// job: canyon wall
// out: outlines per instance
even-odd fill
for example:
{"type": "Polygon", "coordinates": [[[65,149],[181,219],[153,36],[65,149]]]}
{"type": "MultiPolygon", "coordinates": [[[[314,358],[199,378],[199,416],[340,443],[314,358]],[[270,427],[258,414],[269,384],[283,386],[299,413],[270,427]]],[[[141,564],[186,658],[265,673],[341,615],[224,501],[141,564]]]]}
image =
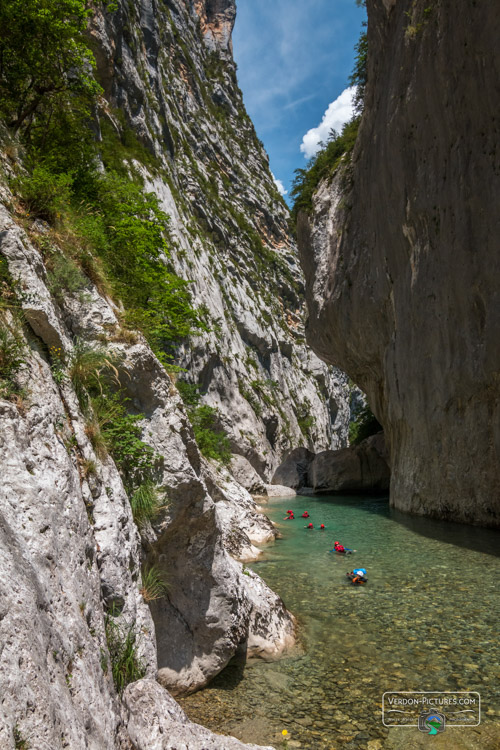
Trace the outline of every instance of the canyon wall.
{"type": "Polygon", "coordinates": [[[309,312],[307,339],[321,358],[344,369],[366,393],[372,409],[383,426],[391,455],[391,503],[400,510],[452,520],[496,527],[500,521],[500,349],[497,344],[500,327],[499,285],[500,281],[499,230],[500,167],[498,106],[500,63],[497,51],[500,17],[493,3],[368,0],[368,77],[364,111],[352,160],[344,160],[331,181],[321,183],[315,195],[313,213],[299,216],[299,242],[305,274],[309,312]]]}
{"type": "MultiPolygon", "coordinates": [[[[171,737],[153,746],[153,727],[138,723],[133,695],[172,730],[172,737],[192,740],[190,747],[243,748],[237,741],[218,737],[190,723],[156,679],[176,694],[202,687],[237,653],[269,659],[278,658],[294,641],[294,621],[282,602],[255,573],[245,574],[239,559],[252,558],[259,552],[253,544],[274,540],[274,527],[257,509],[250,495],[224,469],[209,464],[199,453],[183,404],[170,378],[139,334],[123,342],[110,340],[119,327],[114,306],[93,287],[55,299],[49,288],[44,260],[34,243],[46,240],[47,226],[35,220],[25,232],[2,204],[0,208],[0,249],[13,279],[18,279],[23,291],[18,304],[2,280],[1,328],[17,348],[16,394],[0,400],[1,487],[0,492],[1,545],[0,606],[1,672],[0,745],[6,748],[20,747],[21,740],[36,748],[131,748],[131,735],[137,747],[174,748],[171,737]],[[60,363],[71,362],[78,347],[101,349],[106,341],[107,356],[116,362],[115,372],[136,413],[140,410],[142,436],[157,456],[156,484],[164,499],[160,512],[144,526],[135,524],[130,499],[114,460],[92,441],[92,423],[82,410],[73,382],[60,363]],[[132,637],[137,667],[134,688],[124,703],[115,684],[116,648],[132,637]],[[148,608],[144,573],[153,564],[167,582],[167,591],[148,608]]],[[[1,202],[11,207],[14,197],[2,185],[1,202]]]]}
{"type": "Polygon", "coordinates": [[[246,459],[264,479],[269,480],[286,450],[302,445],[317,450],[346,446],[349,416],[347,379],[339,370],[325,365],[304,342],[304,285],[295,242],[290,234],[288,209],[276,189],[263,146],[244,107],[232,57],[231,36],[236,10],[235,0],[168,0],[139,0],[133,3],[120,2],[116,13],[97,12],[91,29],[98,78],[105,91],[104,119],[119,133],[130,126],[153,157],[153,165],[143,165],[146,186],[157,194],[171,221],[171,230],[178,246],[172,254],[176,273],[192,282],[191,292],[212,331],[189,339],[177,354],[177,363],[188,371],[181,377],[201,387],[203,402],[219,410],[221,427],[229,434],[233,453],[246,459]]]}
{"type": "Polygon", "coordinates": [[[175,694],[200,689],[234,657],[277,659],[295,642],[295,621],[278,596],[241,563],[260,554],[256,545],[275,540],[275,529],[234,476],[255,488],[269,477],[287,449],[303,444],[317,450],[346,445],[349,409],[347,376],[320,361],[305,343],[303,278],[288,227],[288,211],[276,190],[262,146],[244,109],[230,50],[235,1],[140,0],[99,6],[91,21],[90,35],[103,91],[95,124],[98,141],[118,144],[123,167],[140,173],[146,190],[154,191],[170,220],[172,262],[178,275],[191,281],[192,298],[206,321],[207,331],[184,342],[177,353],[184,379],[201,387],[203,402],[218,409],[219,426],[228,432],[235,458],[229,469],[206,460],[200,453],[173,375],[166,372],[141,334],[122,328],[122,307],[86,276],[78,291],[54,285],[46,259],[64,257],[74,269],[69,236],[30,214],[16,190],[16,176],[25,175],[22,148],[1,128],[0,197],[0,328],[3,344],[0,410],[1,471],[0,674],[0,743],[2,747],[93,748],[216,748],[220,750],[245,747],[235,739],[218,737],[189,721],[164,688],[175,694]],[[155,485],[163,501],[158,513],[144,525],[137,521],[122,473],[110,452],[98,447],[91,415],[83,409],[69,367],[82,350],[107,351],[115,389],[119,387],[130,415],[140,416],[140,437],[155,457],[155,485]],[[114,648],[131,642],[137,660],[136,679],[123,693],[116,684],[114,648]],[[149,603],[144,577],[153,564],[165,583],[163,594],[149,603]]]}

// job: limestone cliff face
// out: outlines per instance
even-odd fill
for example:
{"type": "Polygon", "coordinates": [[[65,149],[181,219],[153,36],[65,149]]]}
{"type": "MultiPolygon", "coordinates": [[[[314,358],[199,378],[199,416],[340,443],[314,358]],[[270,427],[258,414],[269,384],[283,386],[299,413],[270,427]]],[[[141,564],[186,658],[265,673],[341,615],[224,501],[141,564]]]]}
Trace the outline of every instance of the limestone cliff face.
{"type": "Polygon", "coordinates": [[[297,249],[288,229],[288,211],[274,185],[266,154],[245,111],[232,57],[230,37],[235,15],[235,0],[171,0],[167,3],[139,0],[133,3],[120,2],[116,13],[97,14],[91,31],[100,80],[105,90],[104,108],[117,131],[122,127],[116,114],[119,109],[156,159],[156,167],[143,169],[147,187],[158,194],[179,246],[173,253],[177,274],[193,281],[192,292],[199,306],[204,306],[211,333],[191,339],[179,352],[179,363],[188,370],[185,378],[201,386],[204,401],[220,410],[222,427],[228,432],[234,453],[245,458],[268,481],[286,450],[302,445],[318,450],[346,446],[349,415],[346,377],[339,371],[323,364],[305,344],[303,276],[299,267],[297,249]]]}
{"type": "MultiPolygon", "coordinates": [[[[191,723],[153,678],[177,693],[201,687],[239,651],[266,658],[276,658],[294,641],[294,621],[279,599],[255,573],[246,575],[236,558],[256,556],[253,544],[274,540],[273,526],[257,509],[250,495],[227,474],[208,465],[200,455],[178,393],[148,345],[138,336],[127,343],[108,343],[108,351],[120,356],[117,373],[134,407],[143,414],[143,437],[161,458],[157,481],[169,499],[160,515],[139,534],[122,480],[113,460],[95,451],[70,378],[58,375],[47,349],[56,346],[64,357],[70,358],[77,340],[98,348],[116,326],[115,308],[92,286],[85,295],[71,294],[57,300],[50,294],[43,258],[32,243],[44,238],[47,228],[37,221],[23,231],[4,206],[0,206],[0,249],[13,278],[22,283],[23,328],[8,307],[2,306],[1,329],[15,333],[23,348],[22,364],[16,378],[25,395],[12,400],[0,400],[0,446],[2,483],[0,489],[0,588],[1,690],[0,747],[15,748],[22,739],[32,747],[109,749],[139,747],[174,748],[184,739],[191,747],[244,748],[238,741],[219,737],[191,723]],[[138,658],[148,681],[134,683],[136,692],[122,702],[114,687],[111,671],[109,617],[123,640],[130,628],[136,636],[138,658]],[[141,566],[154,562],[169,580],[168,594],[151,611],[142,596],[141,566]],[[134,694],[149,713],[160,716],[173,733],[160,742],[153,727],[138,721],[134,694]]],[[[1,188],[2,201],[13,204],[7,189],[1,188]]]]}
{"type": "Polygon", "coordinates": [[[256,545],[274,540],[276,532],[243,485],[260,491],[287,448],[304,443],[318,449],[345,444],[349,411],[346,376],[321,362],[305,344],[303,322],[303,280],[288,228],[288,212],[275,189],[265,153],[244,110],[231,55],[231,34],[235,11],[234,0],[137,0],[118,2],[116,11],[95,10],[90,32],[104,94],[99,103],[100,122],[122,135],[131,127],[150,154],[138,162],[137,150],[127,159],[144,177],[145,189],[155,191],[171,221],[173,262],[179,275],[192,281],[192,298],[203,311],[209,332],[185,342],[178,355],[189,380],[202,386],[205,402],[218,408],[235,456],[229,470],[210,464],[200,455],[187,414],[173,381],[139,333],[123,335],[118,307],[88,280],[84,293],[56,290],[51,285],[42,249],[59,254],[58,239],[47,225],[24,214],[9,187],[13,161],[19,171],[23,166],[10,149],[8,158],[0,153],[0,254],[20,292],[17,312],[11,307],[12,291],[1,277],[0,332],[22,349],[21,365],[14,367],[18,397],[3,391],[0,401],[1,484],[0,491],[0,694],[0,746],[82,750],[190,747],[234,750],[244,745],[191,724],[163,687],[176,694],[204,687],[235,655],[276,659],[295,641],[295,622],[278,596],[252,571],[244,571],[241,562],[259,555],[256,545]],[[115,374],[132,413],[141,414],[142,439],[158,457],[154,480],[166,501],[159,514],[138,531],[121,475],[110,455],[97,449],[66,368],[81,342],[94,349],[103,346],[117,361],[115,374]],[[115,689],[111,670],[112,640],[106,627],[118,628],[122,640],[133,631],[145,678],[130,685],[121,697],[115,689]],[[140,568],[153,563],[169,583],[166,595],[146,606],[140,568]]]}
{"type": "Polygon", "coordinates": [[[231,36],[234,25],[236,13],[236,5],[234,0],[194,0],[194,8],[200,24],[200,29],[206,44],[209,48],[221,51],[226,50],[232,53],[232,45],[231,36]]]}
{"type": "Polygon", "coordinates": [[[352,164],[341,167],[331,184],[322,184],[316,194],[313,216],[300,218],[299,241],[306,278],[309,311],[308,340],[323,359],[341,367],[364,389],[389,441],[392,465],[391,502],[400,509],[438,517],[493,526],[500,523],[500,394],[499,303],[500,261],[498,256],[500,173],[498,97],[499,65],[497,50],[500,20],[493,3],[407,2],[368,0],[368,83],[363,117],[352,164]]]}

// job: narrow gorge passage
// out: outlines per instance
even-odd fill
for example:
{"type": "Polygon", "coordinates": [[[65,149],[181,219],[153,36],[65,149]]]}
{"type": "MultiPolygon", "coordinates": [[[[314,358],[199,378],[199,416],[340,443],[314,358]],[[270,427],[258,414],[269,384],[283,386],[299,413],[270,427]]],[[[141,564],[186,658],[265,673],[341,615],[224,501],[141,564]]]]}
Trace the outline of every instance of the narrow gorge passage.
{"type": "MultiPolygon", "coordinates": [[[[388,690],[480,691],[483,709],[483,725],[474,730],[449,729],[448,742],[460,742],[464,733],[481,743],[478,747],[498,747],[500,707],[498,628],[500,616],[497,588],[500,575],[498,532],[409,516],[389,507],[387,498],[346,496],[298,497],[271,501],[265,508],[284,536],[266,550],[264,560],[251,566],[278,593],[300,621],[300,647],[288,658],[273,663],[231,664],[206,689],[180,701],[190,718],[214,730],[264,744],[278,744],[286,728],[290,746],[318,750],[346,747],[367,747],[370,741],[387,740],[393,748],[408,748],[411,729],[385,729],[381,721],[382,694],[388,690]],[[358,565],[367,568],[369,583],[361,589],[348,585],[344,574],[358,565]],[[329,552],[335,539],[358,551],[346,558],[329,552]],[[307,509],[315,529],[306,531],[301,515],[307,509]],[[295,510],[295,521],[281,521],[289,508],[295,510]],[[326,528],[323,533],[317,529],[322,522],[326,528]],[[497,744],[489,745],[492,736],[497,744]]],[[[463,747],[452,743],[441,747],[463,747]]]]}
{"type": "Polygon", "coordinates": [[[430,750],[500,750],[499,598],[500,550],[500,149],[500,12],[492,0],[21,0],[0,0],[0,750],[430,750]],[[330,551],[336,540],[357,551],[351,558],[330,551]],[[345,576],[359,567],[368,570],[362,586],[345,576]]]}

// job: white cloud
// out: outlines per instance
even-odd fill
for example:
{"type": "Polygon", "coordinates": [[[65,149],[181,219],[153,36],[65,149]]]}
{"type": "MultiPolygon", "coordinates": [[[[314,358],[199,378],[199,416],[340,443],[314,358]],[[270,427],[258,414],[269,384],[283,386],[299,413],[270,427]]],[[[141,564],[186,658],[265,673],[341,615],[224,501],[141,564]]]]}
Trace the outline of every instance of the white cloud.
{"type": "Polygon", "coordinates": [[[340,132],[343,125],[351,119],[353,115],[353,100],[355,92],[355,87],[351,87],[344,90],[329,106],[323,116],[321,123],[316,127],[311,129],[304,135],[300,150],[305,156],[308,159],[314,156],[320,148],[320,142],[325,142],[332,128],[340,132]]]}
{"type": "Polygon", "coordinates": [[[283,182],[279,179],[276,178],[273,173],[271,173],[275,184],[277,188],[279,193],[283,196],[287,194],[288,192],[285,188],[283,182]]]}

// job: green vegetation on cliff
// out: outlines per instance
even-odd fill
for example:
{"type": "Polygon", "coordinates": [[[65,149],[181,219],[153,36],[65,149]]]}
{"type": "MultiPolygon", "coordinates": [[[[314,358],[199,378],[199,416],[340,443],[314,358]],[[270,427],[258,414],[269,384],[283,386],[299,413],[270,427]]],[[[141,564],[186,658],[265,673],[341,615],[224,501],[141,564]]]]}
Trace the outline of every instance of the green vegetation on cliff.
{"type": "Polygon", "coordinates": [[[93,76],[94,59],[84,35],[90,11],[82,0],[26,0],[6,0],[0,8],[0,25],[10,32],[0,40],[0,113],[25,146],[28,174],[21,174],[12,184],[29,216],[47,221],[53,229],[45,244],[45,258],[57,298],[62,302],[65,294],[85,289],[87,276],[104,291],[124,303],[123,324],[142,332],[164,365],[171,363],[175,344],[195,330],[207,328],[192,305],[188,282],[178,277],[168,265],[172,243],[169,231],[169,218],[161,209],[156,196],[144,191],[140,175],[123,166],[125,160],[145,151],[134,135],[117,116],[115,127],[105,114],[102,119],[103,140],[98,144],[93,133],[95,119],[91,113],[97,109],[100,88],[93,76]],[[55,247],[62,249],[64,254],[54,252],[55,247]]]}
{"type": "Polygon", "coordinates": [[[84,0],[2,0],[0,7],[0,28],[5,31],[0,38],[0,111],[6,119],[8,125],[16,131],[22,130],[25,139],[39,140],[58,127],[57,121],[62,117],[65,121],[68,113],[85,112],[100,90],[92,74],[94,59],[84,37],[90,10],[84,0]]]}
{"type": "Polygon", "coordinates": [[[367,438],[379,432],[383,429],[382,426],[371,411],[368,404],[359,411],[354,420],[349,423],[349,441],[350,445],[357,445],[367,438]]]}
{"type": "MultiPolygon", "coordinates": [[[[111,665],[111,671],[116,691],[121,695],[128,684],[144,677],[147,671],[138,654],[138,633],[134,625],[126,626],[116,620],[117,614],[113,608],[106,616],[105,623],[105,633],[111,665]]],[[[108,663],[107,654],[103,652],[101,658],[101,666],[106,674],[108,670],[108,663]]]]}
{"type": "Polygon", "coordinates": [[[182,381],[178,381],[177,386],[182,398],[192,425],[197,444],[201,452],[205,457],[219,461],[224,464],[228,464],[231,458],[231,449],[230,442],[224,430],[220,427],[218,410],[208,405],[200,405],[201,395],[198,386],[182,381]]]}
{"type": "Polygon", "coordinates": [[[292,217],[295,225],[298,215],[301,210],[308,212],[312,209],[313,196],[321,181],[332,177],[342,160],[352,153],[356,141],[364,103],[365,90],[367,81],[367,67],[368,41],[366,31],[363,30],[355,48],[356,53],[353,71],[349,79],[350,85],[355,87],[354,108],[355,115],[349,122],[344,125],[340,133],[332,130],[326,143],[321,143],[321,148],[309,162],[306,168],[295,170],[295,176],[290,193],[293,200],[292,217]]]}
{"type": "Polygon", "coordinates": [[[359,124],[359,118],[355,118],[344,125],[340,134],[332,130],[330,136],[324,147],[310,161],[306,169],[299,169],[295,171],[296,176],[292,184],[290,194],[294,202],[292,210],[292,216],[295,221],[300,210],[311,211],[313,196],[319,184],[323,179],[331,177],[345,155],[349,155],[352,151],[356,141],[359,124]]]}

